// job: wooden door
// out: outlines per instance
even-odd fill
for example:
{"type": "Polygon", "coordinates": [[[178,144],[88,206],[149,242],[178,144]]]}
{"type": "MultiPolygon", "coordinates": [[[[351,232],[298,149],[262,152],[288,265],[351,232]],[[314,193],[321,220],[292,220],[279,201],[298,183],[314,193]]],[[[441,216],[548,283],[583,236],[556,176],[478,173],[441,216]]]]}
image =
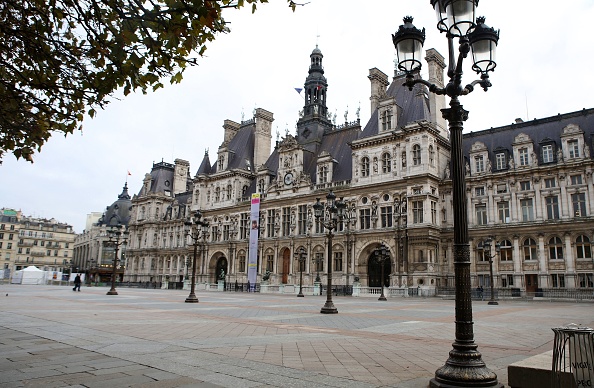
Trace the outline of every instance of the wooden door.
{"type": "Polygon", "coordinates": [[[282,276],[282,284],[287,284],[288,280],[288,276],[290,269],[290,251],[289,249],[285,249],[283,253],[283,257],[282,276]]]}

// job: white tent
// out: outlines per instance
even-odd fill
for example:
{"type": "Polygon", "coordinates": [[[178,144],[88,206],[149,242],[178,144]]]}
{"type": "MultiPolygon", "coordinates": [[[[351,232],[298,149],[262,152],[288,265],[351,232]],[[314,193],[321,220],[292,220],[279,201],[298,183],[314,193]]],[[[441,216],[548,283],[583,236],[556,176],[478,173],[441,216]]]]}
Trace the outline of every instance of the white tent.
{"type": "Polygon", "coordinates": [[[41,270],[34,266],[30,266],[20,271],[16,271],[12,279],[12,283],[29,285],[44,284],[46,283],[46,276],[45,272],[41,270]]]}

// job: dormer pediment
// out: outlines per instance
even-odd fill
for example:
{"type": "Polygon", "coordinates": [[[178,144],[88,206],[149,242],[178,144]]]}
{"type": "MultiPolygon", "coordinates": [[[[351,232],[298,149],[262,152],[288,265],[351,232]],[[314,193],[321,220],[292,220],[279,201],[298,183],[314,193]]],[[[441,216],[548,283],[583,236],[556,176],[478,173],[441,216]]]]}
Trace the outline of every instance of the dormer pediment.
{"type": "Polygon", "coordinates": [[[473,144],[472,144],[470,152],[472,153],[477,152],[482,152],[487,150],[487,146],[482,142],[478,141],[473,144]]]}
{"type": "Polygon", "coordinates": [[[523,133],[519,133],[514,139],[513,145],[520,145],[528,143],[532,143],[532,140],[527,134],[523,133]]]}

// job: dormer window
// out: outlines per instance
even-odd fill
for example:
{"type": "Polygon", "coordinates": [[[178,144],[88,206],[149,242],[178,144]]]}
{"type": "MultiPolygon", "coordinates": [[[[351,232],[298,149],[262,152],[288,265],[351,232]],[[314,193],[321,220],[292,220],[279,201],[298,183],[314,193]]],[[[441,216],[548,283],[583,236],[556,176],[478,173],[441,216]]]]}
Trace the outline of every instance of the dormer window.
{"type": "Polygon", "coordinates": [[[328,166],[324,165],[320,166],[319,165],[318,174],[318,183],[323,184],[321,183],[326,183],[328,180],[328,166]]]}
{"type": "Polygon", "coordinates": [[[221,171],[223,170],[224,166],[224,155],[220,155],[218,161],[218,170],[221,171]]]}
{"type": "Polygon", "coordinates": [[[522,166],[528,166],[529,164],[529,158],[528,149],[526,148],[521,148],[518,150],[519,154],[519,165],[522,166]]]}
{"type": "Polygon", "coordinates": [[[479,156],[475,156],[475,169],[477,173],[480,173],[485,171],[484,155],[479,155],[479,156]]]}
{"type": "Polygon", "coordinates": [[[385,131],[392,129],[392,117],[393,117],[391,109],[388,109],[382,113],[382,130],[385,131]]]}
{"type": "Polygon", "coordinates": [[[553,144],[546,144],[541,147],[541,151],[542,161],[544,163],[552,163],[554,160],[554,151],[553,144]]]}
{"type": "Polygon", "coordinates": [[[569,158],[578,158],[580,157],[579,146],[578,140],[573,139],[575,140],[568,140],[567,142],[569,158]]]}
{"type": "Polygon", "coordinates": [[[505,170],[507,167],[507,158],[505,152],[500,152],[495,154],[495,164],[496,170],[505,170]]]}
{"type": "Polygon", "coordinates": [[[265,184],[264,179],[260,179],[258,182],[258,192],[260,193],[264,193],[265,188],[265,184]]]}

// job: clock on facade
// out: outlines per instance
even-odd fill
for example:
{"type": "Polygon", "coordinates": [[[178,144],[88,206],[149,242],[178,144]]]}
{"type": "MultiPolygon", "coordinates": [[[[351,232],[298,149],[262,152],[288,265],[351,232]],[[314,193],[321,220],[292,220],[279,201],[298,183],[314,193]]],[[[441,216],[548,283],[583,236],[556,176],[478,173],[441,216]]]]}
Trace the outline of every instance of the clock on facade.
{"type": "Polygon", "coordinates": [[[284,177],[284,183],[287,185],[289,185],[293,183],[293,174],[291,173],[287,173],[284,177]]]}

